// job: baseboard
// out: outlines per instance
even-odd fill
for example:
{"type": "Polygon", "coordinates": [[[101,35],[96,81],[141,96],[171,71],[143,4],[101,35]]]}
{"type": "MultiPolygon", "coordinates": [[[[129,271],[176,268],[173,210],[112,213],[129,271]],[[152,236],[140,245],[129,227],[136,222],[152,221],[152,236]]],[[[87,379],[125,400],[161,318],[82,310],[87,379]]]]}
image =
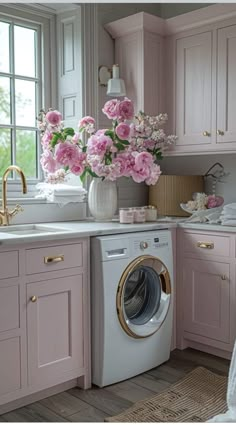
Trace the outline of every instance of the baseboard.
{"type": "Polygon", "coordinates": [[[1,406],[0,407],[0,415],[19,408],[24,406],[35,402],[59,393],[75,387],[79,384],[77,379],[73,379],[64,383],[56,385],[52,387],[27,396],[21,398],[5,404],[1,406]]]}

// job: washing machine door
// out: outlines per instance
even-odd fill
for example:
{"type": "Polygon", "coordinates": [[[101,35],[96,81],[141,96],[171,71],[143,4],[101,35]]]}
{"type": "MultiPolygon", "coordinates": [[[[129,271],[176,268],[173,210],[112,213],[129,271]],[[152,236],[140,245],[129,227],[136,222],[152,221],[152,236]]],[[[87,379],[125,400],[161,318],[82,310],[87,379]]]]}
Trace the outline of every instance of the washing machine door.
{"type": "Polygon", "coordinates": [[[117,312],[120,323],[125,332],[130,336],[134,338],[144,338],[156,333],[166,318],[169,308],[171,300],[171,283],[169,273],[163,262],[159,258],[147,255],[139,257],[129,264],[122,276],[119,283],[117,293],[117,312]]]}

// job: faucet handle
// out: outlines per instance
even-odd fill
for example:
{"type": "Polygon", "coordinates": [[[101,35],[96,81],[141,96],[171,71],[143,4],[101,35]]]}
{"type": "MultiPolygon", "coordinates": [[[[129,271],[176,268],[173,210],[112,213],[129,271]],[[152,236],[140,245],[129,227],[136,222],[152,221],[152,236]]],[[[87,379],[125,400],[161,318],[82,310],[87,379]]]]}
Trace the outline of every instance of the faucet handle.
{"type": "Polygon", "coordinates": [[[10,217],[12,217],[19,213],[19,212],[23,212],[24,210],[21,205],[17,204],[13,210],[9,212],[10,217]]]}

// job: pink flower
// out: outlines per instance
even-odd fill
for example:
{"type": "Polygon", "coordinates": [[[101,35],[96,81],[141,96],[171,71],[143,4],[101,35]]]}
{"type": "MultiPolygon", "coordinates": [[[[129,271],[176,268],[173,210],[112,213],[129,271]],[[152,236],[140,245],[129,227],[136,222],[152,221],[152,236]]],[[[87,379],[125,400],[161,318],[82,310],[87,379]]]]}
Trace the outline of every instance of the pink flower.
{"type": "Polygon", "coordinates": [[[78,144],[79,139],[79,135],[76,131],[74,135],[72,138],[72,142],[76,144],[77,142],[78,144]]]}
{"type": "Polygon", "coordinates": [[[43,153],[41,157],[40,162],[44,171],[46,171],[50,173],[54,173],[58,167],[57,166],[57,162],[54,158],[52,152],[46,149],[43,153]]]}
{"type": "Polygon", "coordinates": [[[76,163],[78,156],[78,148],[76,145],[72,144],[69,142],[65,142],[63,143],[61,142],[56,145],[55,152],[55,158],[58,163],[64,166],[69,166],[70,168],[76,163]]]}
{"type": "Polygon", "coordinates": [[[150,173],[149,177],[145,180],[145,183],[148,185],[155,185],[159,178],[161,174],[160,166],[154,163],[151,167],[150,169],[150,173]]]}
{"type": "Polygon", "coordinates": [[[115,131],[120,140],[127,140],[129,138],[130,132],[130,127],[129,125],[124,123],[119,123],[115,130],[115,131]]]}
{"type": "Polygon", "coordinates": [[[119,153],[121,154],[117,154],[116,158],[114,160],[115,163],[119,163],[120,169],[120,174],[121,176],[130,177],[132,173],[133,168],[135,165],[135,160],[132,154],[128,153],[119,153]]]}
{"type": "Polygon", "coordinates": [[[70,169],[71,172],[76,175],[81,175],[83,173],[84,169],[84,165],[80,162],[79,161],[75,163],[70,169]]]}
{"type": "Polygon", "coordinates": [[[132,170],[131,175],[134,181],[138,183],[145,181],[150,176],[150,172],[149,167],[145,167],[140,169],[141,168],[134,167],[132,170]]]}
{"type": "Polygon", "coordinates": [[[41,142],[44,148],[48,147],[49,144],[52,139],[53,135],[53,134],[47,131],[46,131],[43,136],[41,140],[41,142]]]}
{"type": "Polygon", "coordinates": [[[115,120],[118,118],[119,111],[119,107],[118,109],[120,103],[117,99],[113,99],[108,101],[107,101],[104,106],[102,110],[105,115],[110,119],[115,120]]]}
{"type": "Polygon", "coordinates": [[[208,209],[217,207],[221,206],[224,202],[224,200],[221,196],[209,195],[208,198],[207,203],[207,207],[208,209]]]}
{"type": "Polygon", "coordinates": [[[153,157],[149,152],[143,151],[145,152],[141,152],[136,155],[135,156],[135,165],[137,169],[141,169],[146,167],[150,167],[153,163],[153,157]]]}
{"type": "Polygon", "coordinates": [[[124,98],[126,99],[122,101],[117,105],[118,118],[120,121],[129,120],[133,119],[134,115],[134,109],[132,101],[127,98],[124,98]]]}
{"type": "Polygon", "coordinates": [[[52,111],[47,112],[46,116],[46,120],[53,126],[56,126],[60,124],[62,120],[62,116],[60,112],[56,110],[52,111]]]}
{"type": "Polygon", "coordinates": [[[91,134],[94,133],[95,129],[95,119],[90,116],[85,116],[80,120],[78,124],[79,130],[85,129],[87,132],[91,134]]]}
{"type": "Polygon", "coordinates": [[[98,136],[96,135],[91,136],[88,140],[87,147],[87,153],[90,155],[98,155],[102,157],[103,157],[106,151],[109,147],[113,145],[113,141],[112,140],[109,136],[104,136],[106,135],[102,134],[98,136]]]}
{"type": "Polygon", "coordinates": [[[144,147],[148,149],[153,150],[156,144],[156,142],[154,140],[150,139],[146,139],[144,142],[144,147]]]}

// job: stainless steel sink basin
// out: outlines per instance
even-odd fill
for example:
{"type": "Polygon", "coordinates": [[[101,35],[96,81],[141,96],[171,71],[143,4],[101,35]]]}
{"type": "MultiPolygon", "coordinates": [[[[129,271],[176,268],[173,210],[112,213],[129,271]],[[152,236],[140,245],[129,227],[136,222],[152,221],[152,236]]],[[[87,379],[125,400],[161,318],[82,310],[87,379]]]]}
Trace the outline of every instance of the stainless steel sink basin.
{"type": "Polygon", "coordinates": [[[0,234],[3,233],[14,235],[36,235],[40,234],[57,233],[67,230],[65,229],[55,228],[47,226],[30,224],[28,225],[22,225],[14,226],[0,227],[0,234]]]}

